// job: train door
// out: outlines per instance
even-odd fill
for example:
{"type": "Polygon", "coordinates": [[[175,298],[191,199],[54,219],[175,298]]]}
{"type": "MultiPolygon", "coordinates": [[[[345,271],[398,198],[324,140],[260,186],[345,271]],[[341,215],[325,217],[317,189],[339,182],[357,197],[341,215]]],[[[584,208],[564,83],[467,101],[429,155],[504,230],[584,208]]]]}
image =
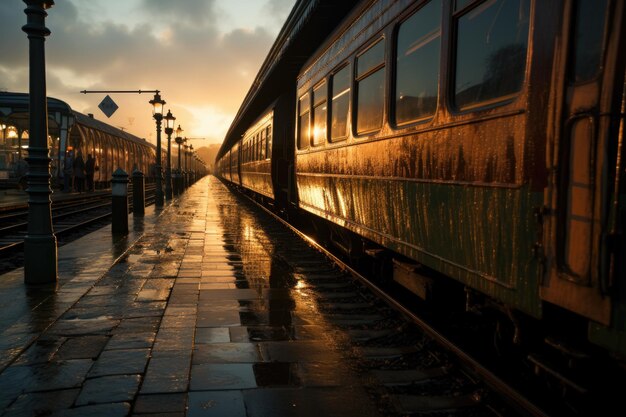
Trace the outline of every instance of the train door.
{"type": "Polygon", "coordinates": [[[613,192],[618,177],[616,173],[621,99],[624,85],[624,69],[620,49],[624,46],[621,39],[624,5],[622,1],[608,0],[572,0],[564,2],[565,8],[562,37],[564,43],[555,62],[563,62],[555,71],[554,80],[561,80],[560,87],[556,87],[557,106],[557,134],[554,143],[553,178],[551,182],[552,195],[549,205],[556,216],[551,217],[551,232],[547,242],[551,256],[542,295],[544,299],[603,324],[609,324],[611,316],[611,300],[608,296],[614,273],[614,257],[608,239],[611,219],[610,208],[616,197],[613,192]]]}

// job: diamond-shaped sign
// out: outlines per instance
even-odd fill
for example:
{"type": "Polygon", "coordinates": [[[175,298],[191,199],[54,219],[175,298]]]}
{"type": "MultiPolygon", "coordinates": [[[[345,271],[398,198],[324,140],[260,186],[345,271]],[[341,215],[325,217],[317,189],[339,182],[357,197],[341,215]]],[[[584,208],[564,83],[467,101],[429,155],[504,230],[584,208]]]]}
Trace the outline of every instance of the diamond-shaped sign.
{"type": "Polygon", "coordinates": [[[109,119],[111,116],[118,108],[117,104],[113,101],[109,95],[107,95],[98,106],[105,115],[106,115],[109,119]]]}

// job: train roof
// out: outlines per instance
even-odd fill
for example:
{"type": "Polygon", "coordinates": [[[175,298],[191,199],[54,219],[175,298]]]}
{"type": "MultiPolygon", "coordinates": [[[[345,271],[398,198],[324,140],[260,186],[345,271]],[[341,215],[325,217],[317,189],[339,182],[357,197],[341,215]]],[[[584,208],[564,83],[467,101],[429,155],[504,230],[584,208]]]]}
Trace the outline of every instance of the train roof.
{"type": "Polygon", "coordinates": [[[308,60],[310,56],[359,1],[353,0],[338,1],[334,0],[298,0],[294,6],[255,78],[236,115],[217,154],[219,159],[241,136],[258,116],[265,109],[277,98],[277,92],[283,91],[286,80],[294,80],[294,95],[295,93],[295,80],[303,64],[308,60]]]}

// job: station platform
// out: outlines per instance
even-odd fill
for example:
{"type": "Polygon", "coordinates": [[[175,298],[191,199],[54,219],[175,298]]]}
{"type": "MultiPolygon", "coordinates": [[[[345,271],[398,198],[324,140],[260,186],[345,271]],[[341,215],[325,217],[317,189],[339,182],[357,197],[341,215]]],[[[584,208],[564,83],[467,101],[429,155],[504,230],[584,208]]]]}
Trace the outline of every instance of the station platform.
{"type": "Polygon", "coordinates": [[[299,301],[304,297],[296,287],[279,288],[269,284],[270,274],[276,274],[266,242],[255,237],[264,227],[216,177],[205,177],[160,211],[148,206],[144,218],[129,217],[130,234],[114,238],[108,226],[59,248],[58,284],[31,288],[23,284],[23,268],[0,276],[0,302],[4,309],[0,319],[0,416],[226,416],[230,417],[349,416],[367,417],[380,415],[366,388],[366,382],[344,359],[329,324],[310,315],[310,305],[299,301]]]}

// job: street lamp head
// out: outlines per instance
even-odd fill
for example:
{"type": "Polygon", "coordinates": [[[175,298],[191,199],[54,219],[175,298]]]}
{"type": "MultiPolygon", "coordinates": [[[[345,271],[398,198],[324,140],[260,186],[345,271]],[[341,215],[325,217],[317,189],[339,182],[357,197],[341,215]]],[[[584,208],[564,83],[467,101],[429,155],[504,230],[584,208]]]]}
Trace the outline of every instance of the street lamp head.
{"type": "Polygon", "coordinates": [[[163,108],[166,103],[165,101],[161,99],[160,93],[156,93],[153,99],[148,102],[153,105],[153,117],[156,119],[161,119],[163,114],[163,108]]]}
{"type": "Polygon", "coordinates": [[[166,134],[170,135],[172,134],[174,125],[176,119],[177,118],[172,115],[170,110],[168,108],[168,112],[167,114],[164,118],[166,122],[165,130],[166,134]]]}
{"type": "Polygon", "coordinates": [[[178,142],[179,138],[182,143],[182,137],[181,137],[183,130],[179,124],[178,128],[176,130],[176,140],[178,144],[178,142]]]}

